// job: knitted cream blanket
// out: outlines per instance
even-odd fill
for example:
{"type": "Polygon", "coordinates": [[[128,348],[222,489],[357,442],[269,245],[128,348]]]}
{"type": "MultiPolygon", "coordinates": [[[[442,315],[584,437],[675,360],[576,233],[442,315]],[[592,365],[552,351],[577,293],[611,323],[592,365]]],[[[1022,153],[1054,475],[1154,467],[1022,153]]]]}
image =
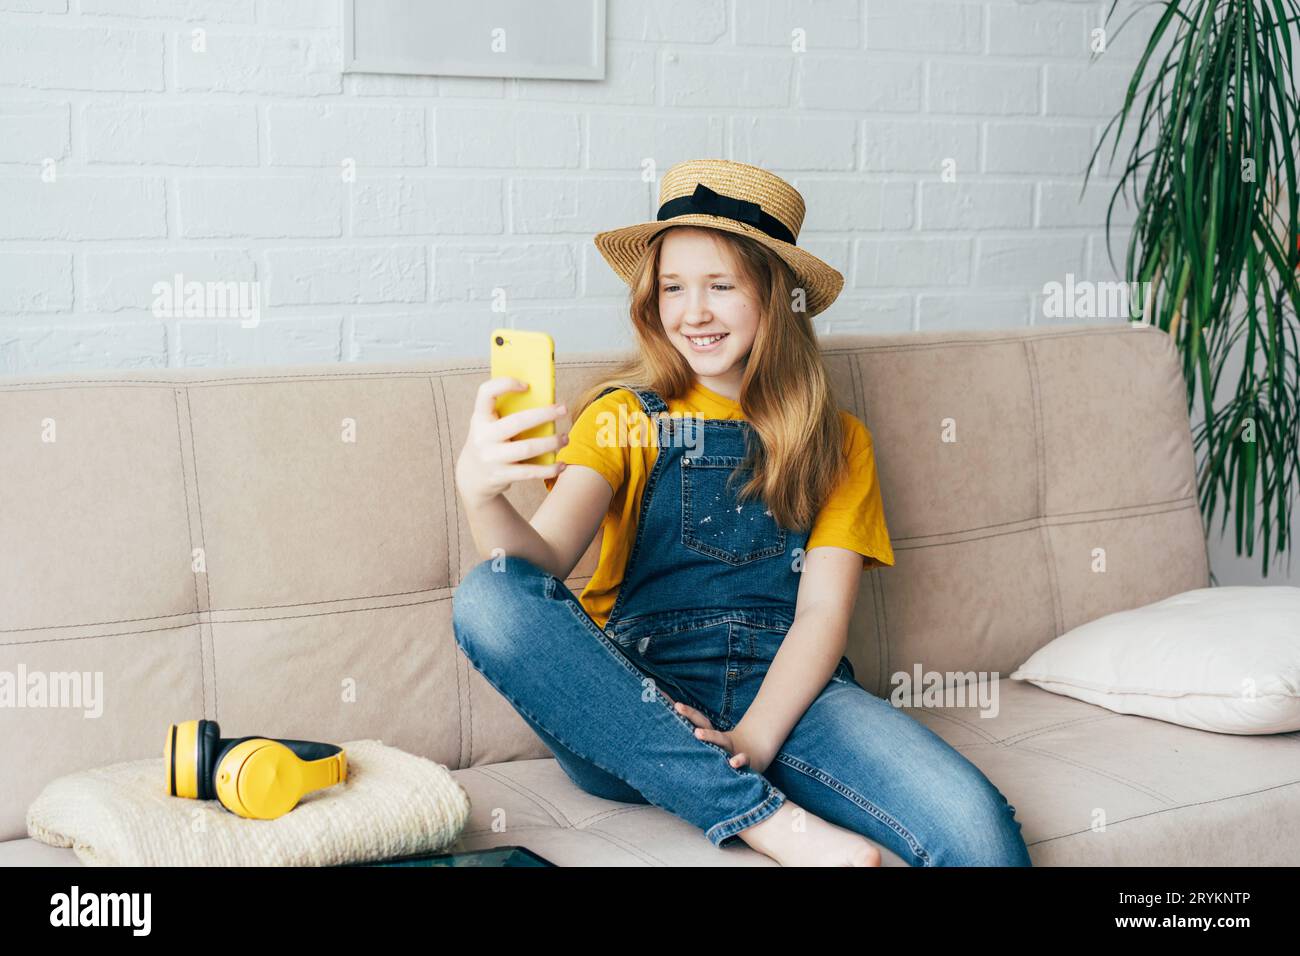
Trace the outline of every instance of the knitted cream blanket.
{"type": "Polygon", "coordinates": [[[226,810],[220,803],[168,796],[162,758],[138,760],[75,773],[50,781],[27,810],[29,836],[56,847],[71,847],[87,865],[204,866],[319,866],[372,861],[411,854],[438,852],[457,840],[471,810],[468,795],[445,766],[369,739],[344,743],[348,765],[347,781],[309,794],[290,813],[273,820],[244,819],[226,810]]]}

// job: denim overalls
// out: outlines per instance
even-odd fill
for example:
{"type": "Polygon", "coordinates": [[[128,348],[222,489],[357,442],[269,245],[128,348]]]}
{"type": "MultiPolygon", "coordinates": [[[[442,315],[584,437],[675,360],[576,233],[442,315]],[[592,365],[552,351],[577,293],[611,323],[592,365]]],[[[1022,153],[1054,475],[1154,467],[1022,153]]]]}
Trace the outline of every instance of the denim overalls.
{"type": "MultiPolygon", "coordinates": [[[[561,579],[523,558],[507,554],[482,561],[465,575],[453,596],[453,628],[458,645],[476,668],[550,748],[563,771],[581,790],[616,802],[654,804],[699,828],[715,846],[724,847],[792,801],[807,812],[887,846],[911,866],[1031,865],[1014,808],[976,766],[917,719],[859,686],[845,657],[795,724],[764,771],[731,767],[725,748],[697,737],[695,723],[673,709],[668,698],[697,707],[717,730],[732,731],[750,707],[793,623],[807,533],[781,528],[760,502],[738,502],[737,493],[750,474],[742,471],[726,484],[745,456],[749,422],[687,418],[657,418],[658,451],[642,494],[636,535],[616,600],[603,631],[561,579]]],[[[657,393],[641,389],[637,398],[650,419],[668,409],[657,393]]]]}
{"type": "MultiPolygon", "coordinates": [[[[651,389],[636,391],[642,410],[656,426],[658,453],[642,493],[636,536],[605,631],[621,648],[675,691],[670,695],[704,710],[719,729],[730,729],[739,721],[758,689],[745,686],[756,664],[770,665],[794,618],[804,548],[810,531],[782,529],[761,501],[739,501],[737,493],[753,472],[741,468],[752,426],[747,421],[667,417],[667,404],[651,389]]],[[[833,676],[839,680],[852,679],[852,666],[845,656],[833,676]]]]}

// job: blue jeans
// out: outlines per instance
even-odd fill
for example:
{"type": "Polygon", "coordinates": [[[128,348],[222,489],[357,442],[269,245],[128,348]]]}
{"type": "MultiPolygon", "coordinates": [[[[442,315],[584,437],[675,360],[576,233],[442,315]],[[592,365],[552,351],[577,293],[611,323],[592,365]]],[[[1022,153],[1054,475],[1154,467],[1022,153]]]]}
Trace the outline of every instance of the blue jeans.
{"type": "Polygon", "coordinates": [[[809,812],[885,846],[913,866],[1032,866],[1013,807],[977,767],[910,715],[859,686],[843,663],[801,717],[764,773],[730,766],[726,749],[694,736],[695,725],[674,711],[664,691],[704,712],[719,730],[733,729],[754,699],[783,636],[783,629],[721,615],[716,622],[702,618],[668,633],[603,632],[563,582],[524,559],[508,556],[500,561],[484,560],[465,576],[453,599],[453,625],[457,643],[472,663],[546,743],[572,782],[588,793],[626,803],[653,804],[697,826],[717,847],[735,843],[741,831],[773,815],[788,798],[809,812]]]}

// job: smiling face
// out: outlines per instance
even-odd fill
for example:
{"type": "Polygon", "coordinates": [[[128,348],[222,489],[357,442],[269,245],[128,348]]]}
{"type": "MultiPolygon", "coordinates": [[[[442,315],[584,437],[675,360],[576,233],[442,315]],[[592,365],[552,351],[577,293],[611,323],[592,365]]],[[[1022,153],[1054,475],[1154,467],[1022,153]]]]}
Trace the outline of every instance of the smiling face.
{"type": "Polygon", "coordinates": [[[688,362],[700,383],[719,394],[738,400],[745,362],[755,339],[761,312],[752,284],[731,260],[729,248],[715,230],[675,226],[662,238],[658,282],[658,309],[666,337],[688,362]]]}

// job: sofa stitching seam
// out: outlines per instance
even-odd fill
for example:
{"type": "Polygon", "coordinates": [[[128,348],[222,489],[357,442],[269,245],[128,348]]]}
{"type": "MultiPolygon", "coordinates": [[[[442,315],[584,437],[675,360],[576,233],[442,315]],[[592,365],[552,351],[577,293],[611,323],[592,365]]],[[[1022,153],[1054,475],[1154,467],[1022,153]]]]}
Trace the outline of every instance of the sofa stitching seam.
{"type": "MultiPolygon", "coordinates": [[[[410,602],[372,607],[365,607],[270,617],[257,617],[246,620],[211,620],[211,612],[200,612],[196,621],[157,628],[151,628],[117,632],[110,634],[93,634],[26,641],[3,642],[0,646],[23,646],[66,641],[89,640],[179,629],[202,623],[233,624],[286,620],[295,620],[312,617],[323,617],[341,614],[359,613],[375,610],[385,610],[433,604],[448,600],[450,598],[438,598],[425,601],[410,602]]],[[[59,627],[69,627],[74,625],[63,625],[59,627]]]]}
{"type": "Polygon", "coordinates": [[[589,833],[597,836],[624,849],[633,855],[652,861],[662,867],[666,867],[670,865],[646,849],[623,839],[603,830],[596,829],[591,825],[617,815],[643,810],[649,808],[644,806],[633,806],[607,811],[600,814],[594,819],[585,819],[579,822],[575,829],[584,833],[589,833]]]}
{"type": "MultiPolygon", "coordinates": [[[[876,685],[877,690],[883,690],[885,676],[889,671],[889,660],[890,656],[888,622],[884,607],[883,582],[878,574],[868,576],[868,584],[873,597],[872,617],[875,625],[877,666],[876,685]]],[[[866,405],[864,378],[860,365],[859,356],[855,356],[849,365],[852,388],[859,419],[865,423],[866,405]]]]}
{"type": "Polygon", "coordinates": [[[458,705],[462,722],[462,732],[459,736],[462,750],[462,765],[472,765],[474,751],[472,689],[469,679],[467,659],[458,663],[457,674],[458,705]],[[467,726],[468,732],[468,742],[464,731],[467,726]],[[464,681],[462,684],[462,669],[464,673],[464,681]],[[468,744],[468,754],[464,752],[468,744]]]}
{"type": "Polygon", "coordinates": [[[895,539],[895,550],[919,551],[927,548],[944,546],[955,543],[966,543],[1006,535],[1030,533],[1043,527],[1058,527],[1107,521],[1121,521],[1163,514],[1170,514],[1196,507],[1196,499],[1190,496],[1185,498],[1114,508],[1101,508],[1069,513],[1065,515],[1050,515],[1038,516],[966,529],[895,539]],[[1110,511],[1123,510],[1127,508],[1145,510],[1103,518],[1081,518],[1075,521],[1058,521],[1053,519],[1078,515],[1095,515],[1110,511]],[[940,537],[945,540],[913,545],[902,545],[897,543],[926,538],[940,537]],[[1020,528],[984,534],[975,533],[1011,525],[1026,525],[1020,528]],[[1176,507],[1160,508],[1160,506],[1173,503],[1176,507]],[[971,535],[959,539],[958,535],[971,535]]]}
{"type": "Polygon", "coordinates": [[[468,671],[469,665],[468,659],[461,649],[453,626],[452,642],[458,651],[455,667],[458,702],[458,745],[460,753],[458,767],[465,768],[472,766],[473,754],[472,699],[467,705],[467,698],[472,692],[468,671]]]}
{"type": "MultiPolygon", "coordinates": [[[[190,454],[193,471],[196,501],[199,523],[200,546],[204,553],[204,589],[208,614],[206,622],[210,649],[213,680],[213,720],[219,720],[219,683],[216,671],[216,660],[215,639],[210,612],[212,604],[210,567],[207,560],[206,545],[206,529],[202,511],[201,490],[197,457],[197,445],[194,435],[193,417],[188,385],[183,388],[185,396],[186,419],[190,436],[190,454]]],[[[201,632],[205,621],[200,613],[199,624],[201,632]]]]}
{"type": "Polygon", "coordinates": [[[574,829],[572,821],[551,801],[524,784],[495,769],[499,764],[471,768],[497,781],[507,788],[532,798],[540,808],[544,810],[553,817],[558,825],[566,829],[574,829]]]}
{"type": "MultiPolygon", "coordinates": [[[[190,546],[190,555],[192,561],[194,548],[193,527],[193,518],[188,497],[188,485],[181,424],[180,402],[178,396],[182,393],[182,389],[178,388],[173,391],[173,397],[177,431],[179,461],[182,480],[182,490],[186,508],[186,526],[187,536],[190,546]]],[[[207,714],[206,664],[204,660],[204,645],[202,621],[197,621],[197,628],[202,708],[202,714],[207,714]]],[[[194,613],[197,617],[199,610],[199,599],[196,574],[191,564],[191,578],[194,601],[194,613]]]]}
{"type": "Polygon", "coordinates": [[[938,719],[948,721],[970,731],[980,737],[985,743],[994,744],[1002,743],[999,739],[960,717],[937,710],[920,708],[929,716],[938,719]]]}
{"type": "Polygon", "coordinates": [[[1031,388],[1036,456],[1036,508],[1048,579],[1049,591],[1052,601],[1053,626],[1057,636],[1064,631],[1064,615],[1056,566],[1056,558],[1050,528],[1046,521],[1047,501],[1047,475],[1045,425],[1042,404],[1042,389],[1035,353],[1031,343],[1027,340],[1022,343],[1031,388]]]}
{"type": "MultiPolygon", "coordinates": [[[[1267,787],[1203,801],[1176,803],[1172,806],[1135,814],[1115,821],[1107,821],[1106,826],[1109,827],[1150,816],[1161,815],[1184,809],[1226,802],[1300,784],[1299,779],[1267,787]]],[[[1032,845],[1038,845],[1075,836],[1096,832],[1089,828],[1035,841],[1032,845]]]]}
{"type": "MultiPolygon", "coordinates": [[[[54,624],[12,629],[0,629],[0,634],[17,634],[25,632],[99,626],[112,624],[162,620],[177,617],[196,616],[195,624],[205,619],[201,615],[286,608],[309,608],[320,605],[373,600],[439,591],[451,591],[451,587],[439,587],[418,589],[410,591],[319,600],[257,606],[209,608],[205,610],[176,612],[143,617],[68,624],[54,624]]],[[[368,608],[315,612],[322,614],[345,613],[351,610],[364,610],[368,608]]],[[[448,597],[432,598],[427,601],[413,603],[430,603],[448,599],[448,597]]],[[[406,605],[383,605],[378,608],[410,606],[406,605]]],[[[219,621],[215,623],[241,623],[237,621],[219,621]]]]}
{"type": "Polygon", "coordinates": [[[454,505],[454,488],[448,486],[446,479],[447,463],[443,455],[443,449],[451,446],[450,426],[445,388],[440,378],[435,392],[433,376],[429,376],[430,393],[434,406],[435,422],[441,424],[445,441],[438,443],[438,452],[443,491],[444,521],[449,533],[446,536],[448,559],[448,587],[453,581],[459,583],[463,577],[462,558],[463,554],[460,531],[459,508],[454,505]],[[451,542],[451,533],[456,535],[456,545],[453,563],[453,552],[451,542]],[[442,393],[442,405],[439,405],[437,391],[442,393]]]}
{"type": "Polygon", "coordinates": [[[1049,725],[1022,732],[1005,738],[1001,738],[999,742],[1007,746],[1015,745],[1045,733],[1067,727],[1089,723],[1110,720],[1120,716],[1128,716],[1115,713],[1105,713],[1107,714],[1068,719],[1049,725]]]}
{"type": "Polygon", "coordinates": [[[1026,745],[1022,743],[1016,743],[1013,748],[1041,755],[1096,774],[1126,785],[1136,790],[1172,805],[1177,803],[1176,799],[1130,779],[1121,774],[1110,772],[1083,762],[1074,760],[1057,753],[1026,745]]]}

